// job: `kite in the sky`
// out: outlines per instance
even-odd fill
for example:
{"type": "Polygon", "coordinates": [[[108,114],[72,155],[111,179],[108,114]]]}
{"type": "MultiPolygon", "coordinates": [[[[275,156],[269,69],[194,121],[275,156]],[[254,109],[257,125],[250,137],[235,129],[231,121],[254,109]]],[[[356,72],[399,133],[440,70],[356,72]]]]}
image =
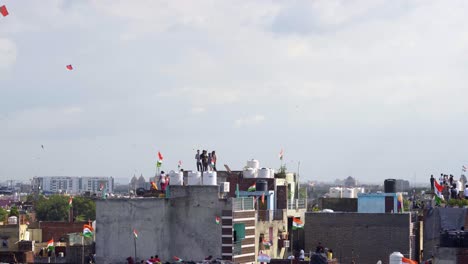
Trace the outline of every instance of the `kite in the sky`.
{"type": "Polygon", "coordinates": [[[44,147],[45,146],[41,145],[41,148],[44,149],[44,147]]]}
{"type": "Polygon", "coordinates": [[[5,18],[8,14],[9,16],[9,13],[5,5],[4,5],[0,7],[0,12],[5,18]]]}
{"type": "Polygon", "coordinates": [[[70,64],[71,65],[67,65],[66,68],[69,70],[73,70],[73,66],[70,64]]]}

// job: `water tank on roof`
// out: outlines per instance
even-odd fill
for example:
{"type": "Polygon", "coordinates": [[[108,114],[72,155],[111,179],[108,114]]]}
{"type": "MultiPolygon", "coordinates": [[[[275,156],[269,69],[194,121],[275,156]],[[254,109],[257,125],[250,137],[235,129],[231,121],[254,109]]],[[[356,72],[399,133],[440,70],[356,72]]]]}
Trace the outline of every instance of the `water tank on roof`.
{"type": "Polygon", "coordinates": [[[340,187],[333,187],[329,189],[329,197],[332,198],[342,198],[342,188],[340,187]]]}
{"type": "Polygon", "coordinates": [[[256,177],[261,178],[271,178],[271,170],[267,168],[263,168],[259,170],[258,171],[258,176],[256,177]]]}
{"type": "Polygon", "coordinates": [[[200,185],[201,183],[201,172],[197,171],[189,171],[188,174],[187,184],[190,185],[200,185]]]}
{"type": "Polygon", "coordinates": [[[243,170],[243,177],[246,178],[256,178],[257,176],[257,170],[253,168],[247,168],[243,170]]]}
{"type": "Polygon", "coordinates": [[[399,252],[394,252],[390,255],[389,260],[389,264],[400,264],[402,263],[402,259],[404,256],[399,252]]]}
{"type": "Polygon", "coordinates": [[[268,185],[267,181],[263,180],[258,180],[256,183],[256,191],[259,191],[264,192],[268,191],[268,185]]]}
{"type": "Polygon", "coordinates": [[[203,172],[203,185],[217,185],[217,175],[216,171],[207,171],[203,172]]]}
{"type": "Polygon", "coordinates": [[[247,166],[248,168],[259,169],[259,161],[254,159],[247,161],[247,166]]]}
{"type": "Polygon", "coordinates": [[[396,193],[396,180],[394,179],[386,179],[384,182],[384,192],[387,193],[396,193]]]}
{"type": "Polygon", "coordinates": [[[343,188],[342,194],[342,198],[355,198],[355,192],[354,188],[343,188]]]}
{"type": "Polygon", "coordinates": [[[8,224],[12,225],[16,225],[18,222],[18,218],[15,216],[12,216],[8,217],[8,224]]]}
{"type": "Polygon", "coordinates": [[[170,179],[169,184],[174,186],[175,185],[183,185],[183,172],[179,171],[170,171],[169,174],[170,179]]]}

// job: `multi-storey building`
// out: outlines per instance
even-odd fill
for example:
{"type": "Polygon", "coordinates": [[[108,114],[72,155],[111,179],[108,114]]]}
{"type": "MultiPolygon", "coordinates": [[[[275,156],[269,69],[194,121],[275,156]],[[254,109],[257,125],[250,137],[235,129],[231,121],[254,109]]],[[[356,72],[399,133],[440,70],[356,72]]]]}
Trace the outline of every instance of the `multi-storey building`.
{"type": "Polygon", "coordinates": [[[108,193],[112,193],[114,188],[114,181],[113,177],[82,177],[60,176],[48,176],[44,177],[34,177],[32,181],[32,187],[33,191],[41,191],[45,193],[60,193],[77,194],[87,192],[95,193],[97,192],[104,191],[108,193]]]}

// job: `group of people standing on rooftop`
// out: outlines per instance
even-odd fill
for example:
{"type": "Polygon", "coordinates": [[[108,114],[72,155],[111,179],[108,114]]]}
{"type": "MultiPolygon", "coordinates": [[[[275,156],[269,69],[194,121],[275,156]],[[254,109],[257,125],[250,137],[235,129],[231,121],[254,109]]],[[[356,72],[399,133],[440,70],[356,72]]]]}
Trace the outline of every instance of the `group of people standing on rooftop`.
{"type": "Polygon", "coordinates": [[[197,150],[197,152],[195,156],[197,168],[197,171],[203,171],[201,172],[210,171],[217,171],[216,167],[217,157],[215,151],[212,151],[210,154],[207,150],[203,150],[201,154],[200,155],[200,150],[197,150]]]}
{"type": "MultiPolygon", "coordinates": [[[[459,180],[454,179],[454,176],[441,173],[439,180],[439,184],[444,188],[442,194],[445,200],[452,199],[468,199],[468,184],[466,177],[462,174],[459,180]]],[[[431,183],[431,190],[434,191],[434,178],[432,174],[430,179],[431,183]]]]}

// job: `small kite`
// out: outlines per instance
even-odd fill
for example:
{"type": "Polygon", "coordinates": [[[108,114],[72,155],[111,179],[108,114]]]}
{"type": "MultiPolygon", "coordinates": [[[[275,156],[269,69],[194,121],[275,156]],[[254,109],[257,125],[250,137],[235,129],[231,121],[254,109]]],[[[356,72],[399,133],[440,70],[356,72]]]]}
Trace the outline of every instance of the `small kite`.
{"type": "Polygon", "coordinates": [[[67,65],[66,68],[71,71],[72,69],[73,71],[73,67],[70,63],[70,65],[67,65]]]}
{"type": "Polygon", "coordinates": [[[5,5],[4,5],[0,7],[0,13],[3,15],[1,16],[7,17],[5,16],[9,15],[9,13],[5,5]]]}
{"type": "Polygon", "coordinates": [[[41,145],[41,148],[44,149],[44,147],[45,146],[41,145]]]}

